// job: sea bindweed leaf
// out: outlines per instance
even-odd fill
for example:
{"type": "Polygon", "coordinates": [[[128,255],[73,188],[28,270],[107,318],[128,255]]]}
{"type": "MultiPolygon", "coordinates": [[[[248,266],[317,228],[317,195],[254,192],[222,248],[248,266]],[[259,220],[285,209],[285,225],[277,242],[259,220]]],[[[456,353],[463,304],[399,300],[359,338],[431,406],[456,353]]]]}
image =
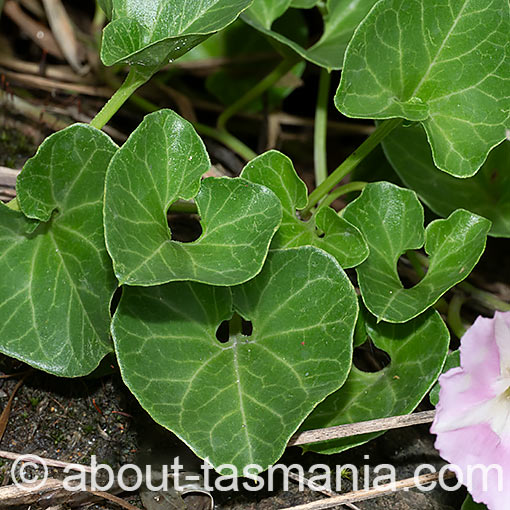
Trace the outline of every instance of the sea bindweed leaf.
{"type": "MultiPolygon", "coordinates": [[[[255,5],[240,16],[245,22],[281,43],[290,48],[303,58],[317,65],[331,70],[342,68],[346,47],[356,28],[374,5],[377,0],[328,0],[326,6],[323,17],[324,27],[323,33],[319,40],[310,46],[306,46],[290,38],[272,25],[275,18],[274,13],[264,16],[261,9],[254,12],[255,5]]],[[[289,7],[311,8],[318,2],[305,0],[295,0],[289,7]]],[[[304,18],[300,22],[305,23],[304,18]]]]}
{"type": "Polygon", "coordinates": [[[444,217],[460,207],[485,217],[492,222],[490,235],[497,237],[510,237],[510,142],[504,142],[492,150],[484,164],[476,175],[470,178],[460,179],[439,170],[434,164],[430,148],[422,127],[418,126],[399,127],[384,140],[383,145],[387,157],[395,170],[406,186],[414,190],[427,205],[436,213],[444,217]]]}
{"type": "Polygon", "coordinates": [[[425,2],[418,0],[380,0],[360,25],[348,46],[341,82],[335,98],[335,104],[342,113],[350,117],[384,119],[398,117],[421,122],[427,134],[436,166],[442,170],[459,177],[473,176],[484,162],[490,150],[504,140],[510,112],[510,67],[508,61],[510,50],[508,35],[510,28],[510,12],[508,0],[432,0],[425,2]]]}
{"type": "Polygon", "coordinates": [[[298,176],[290,159],[278,151],[272,150],[261,155],[249,162],[243,170],[241,176],[252,182],[266,186],[278,196],[282,205],[283,213],[282,223],[272,242],[272,248],[284,248],[308,245],[319,247],[334,256],[343,268],[350,268],[358,265],[368,257],[368,247],[359,230],[339,215],[331,207],[323,208],[310,221],[304,222],[297,217],[297,210],[305,208],[307,201],[307,189],[305,184],[298,176]]]}
{"type": "MultiPolygon", "coordinates": [[[[435,382],[441,371],[448,351],[449,333],[447,328],[437,312],[431,310],[404,324],[377,323],[376,318],[365,311],[361,315],[365,317],[367,333],[375,346],[389,355],[390,361],[388,365],[376,372],[367,372],[353,366],[346,382],[339,390],[331,395],[314,410],[302,426],[302,430],[308,430],[406,414],[414,410],[435,382]]],[[[337,453],[366,442],[382,434],[374,433],[333,440],[307,446],[305,449],[327,454],[337,453]]]]}
{"type": "Polygon", "coordinates": [[[269,189],[240,178],[207,178],[201,184],[201,177],[211,166],[203,143],[189,123],[170,110],[162,110],[147,116],[113,158],[106,175],[104,216],[106,243],[114,264],[115,272],[120,282],[132,285],[152,285],[181,280],[191,280],[216,285],[236,285],[250,279],[261,270],[272,238],[281,221],[281,208],[278,198],[269,189]],[[177,199],[190,199],[194,196],[201,219],[203,232],[199,239],[189,244],[172,240],[167,221],[167,210],[177,199]]]}
{"type": "Polygon", "coordinates": [[[266,29],[269,30],[274,20],[281,16],[291,5],[291,0],[253,0],[253,2],[246,12],[266,29]]]}
{"type": "Polygon", "coordinates": [[[423,209],[414,192],[385,182],[369,183],[360,196],[344,209],[344,217],[362,231],[370,250],[369,258],[356,268],[362,297],[367,308],[380,320],[396,323],[405,322],[417,316],[433,304],[449,289],[467,277],[483,253],[490,224],[488,220],[462,209],[457,210],[446,219],[433,221],[424,229],[424,216],[423,209]],[[423,245],[430,258],[428,271],[423,279],[411,288],[404,288],[397,273],[397,263],[400,256],[408,250],[420,249],[423,245]]]}
{"type": "Polygon", "coordinates": [[[461,510],[487,510],[487,506],[482,503],[476,503],[474,502],[472,497],[468,494],[461,508],[461,510]]]}
{"type": "Polygon", "coordinates": [[[117,147],[104,133],[85,125],[74,125],[51,136],[45,140],[34,157],[27,162],[17,181],[18,199],[22,212],[13,211],[0,204],[0,241],[2,248],[0,259],[0,351],[38,368],[56,375],[70,377],[82,376],[94,370],[105,355],[112,350],[109,334],[109,303],[117,284],[105,246],[102,216],[104,180],[107,167],[117,147]]]}
{"type": "Polygon", "coordinates": [[[343,384],[351,366],[353,333],[358,311],[357,299],[353,287],[333,257],[314,247],[302,247],[292,249],[271,251],[261,273],[245,284],[230,288],[208,286],[191,282],[176,282],[156,287],[126,287],[113,321],[112,332],[123,380],[154,419],[178,435],[201,457],[206,457],[219,470],[221,464],[232,464],[241,471],[249,464],[258,464],[264,470],[281,456],[290,437],[314,407],[343,384]],[[229,341],[221,343],[215,335],[219,325],[232,317],[234,313],[253,324],[252,336],[246,336],[231,326],[229,341]]]}
{"type": "Polygon", "coordinates": [[[181,56],[215,32],[223,28],[235,20],[241,12],[249,6],[252,0],[204,0],[200,2],[188,2],[181,0],[153,0],[141,3],[137,0],[103,0],[101,6],[111,20],[104,30],[101,51],[101,59],[106,66],[122,63],[157,68],[181,56]]]}

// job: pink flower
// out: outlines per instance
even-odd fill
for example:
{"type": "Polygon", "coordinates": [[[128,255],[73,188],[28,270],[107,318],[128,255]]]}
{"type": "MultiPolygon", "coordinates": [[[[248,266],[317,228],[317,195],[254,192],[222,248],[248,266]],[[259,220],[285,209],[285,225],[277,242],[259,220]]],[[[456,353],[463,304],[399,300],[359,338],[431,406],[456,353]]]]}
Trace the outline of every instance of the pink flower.
{"type": "Polygon", "coordinates": [[[440,377],[440,396],[435,419],[431,429],[437,436],[435,445],[444,459],[458,467],[459,474],[476,502],[485,503],[490,510],[505,510],[509,508],[510,494],[510,312],[504,313],[496,312],[494,319],[479,317],[462,338],[460,350],[461,367],[452,369],[440,377]]]}

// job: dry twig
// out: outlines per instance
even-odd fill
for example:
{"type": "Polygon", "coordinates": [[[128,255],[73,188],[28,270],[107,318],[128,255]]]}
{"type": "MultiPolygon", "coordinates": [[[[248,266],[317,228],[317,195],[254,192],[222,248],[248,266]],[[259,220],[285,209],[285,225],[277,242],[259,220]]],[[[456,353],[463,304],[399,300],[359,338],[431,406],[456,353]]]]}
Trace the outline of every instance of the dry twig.
{"type": "MultiPolygon", "coordinates": [[[[402,480],[392,483],[382,485],[370,489],[351,492],[330,498],[326,500],[321,500],[297,506],[284,508],[283,510],[323,510],[332,508],[350,503],[358,502],[383,496],[392,494],[398,491],[407,490],[414,487],[425,485],[432,482],[436,482],[439,478],[439,473],[428,474],[402,480]]],[[[450,479],[456,475],[452,472],[447,472],[442,479],[450,479]]]]}
{"type": "Polygon", "coordinates": [[[293,436],[289,442],[288,446],[293,446],[312,443],[341,438],[362,434],[378,432],[420,424],[429,423],[433,421],[435,415],[435,411],[425,411],[423,412],[374,420],[319,429],[302,432],[293,436]]]}

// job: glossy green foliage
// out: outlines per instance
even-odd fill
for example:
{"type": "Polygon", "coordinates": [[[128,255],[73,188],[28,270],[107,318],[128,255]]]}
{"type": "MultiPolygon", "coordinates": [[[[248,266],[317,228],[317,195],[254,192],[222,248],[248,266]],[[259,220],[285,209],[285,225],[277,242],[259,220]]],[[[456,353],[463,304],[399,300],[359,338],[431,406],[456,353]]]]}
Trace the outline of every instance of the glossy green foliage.
{"type": "MultiPolygon", "coordinates": [[[[328,69],[338,69],[342,68],[346,47],[357,26],[368,13],[377,0],[328,0],[323,15],[324,26],[323,33],[319,40],[309,47],[289,37],[278,29],[273,23],[276,18],[283,13],[283,6],[291,7],[312,8],[317,2],[302,0],[298,2],[291,2],[283,0],[272,2],[268,0],[261,0],[258,2],[254,2],[253,6],[242,15],[242,19],[249,24],[292,50],[305,59],[315,64],[328,69]],[[278,4],[278,8],[263,10],[262,5],[267,3],[272,4],[278,4]]],[[[295,17],[296,22],[306,25],[304,18],[295,17]]]]}
{"type": "Polygon", "coordinates": [[[359,26],[348,47],[341,82],[335,100],[337,107],[343,114],[352,117],[384,119],[398,117],[421,122],[425,128],[436,166],[453,175],[464,177],[473,176],[484,162],[490,150],[504,139],[510,111],[510,68],[508,64],[509,52],[510,13],[508,0],[381,0],[359,26]]]}
{"type": "Polygon", "coordinates": [[[420,126],[398,128],[382,143],[387,157],[395,170],[406,186],[414,190],[432,211],[444,217],[459,208],[467,209],[490,220],[492,224],[490,235],[498,237],[510,237],[510,142],[504,142],[490,152],[486,162],[475,176],[463,179],[454,177],[439,170],[434,164],[430,148],[423,130],[420,126]]]}
{"type": "Polygon", "coordinates": [[[126,287],[111,328],[124,381],[140,402],[156,421],[172,430],[201,457],[207,457],[216,468],[225,463],[232,464],[242,471],[247,464],[258,464],[263,470],[280,457],[290,437],[313,408],[345,381],[351,365],[352,341],[358,306],[354,289],[340,267],[332,257],[313,247],[271,251],[262,272],[249,282],[229,289],[187,282],[178,282],[152,288],[126,287]],[[216,331],[222,321],[230,319],[235,312],[253,324],[252,336],[246,336],[231,323],[230,339],[224,344],[217,340],[216,331]]]}
{"type": "Polygon", "coordinates": [[[179,0],[152,0],[141,3],[137,0],[103,0],[101,5],[111,21],[104,30],[101,51],[101,59],[106,66],[120,63],[158,68],[182,55],[204,40],[213,33],[223,28],[235,20],[240,13],[250,5],[251,0],[204,0],[200,2],[183,2],[179,0]]]}
{"type": "Polygon", "coordinates": [[[432,221],[424,230],[424,216],[423,209],[414,192],[385,182],[368,184],[359,198],[345,208],[344,217],[362,232],[371,251],[366,261],[356,268],[362,297],[366,306],[378,319],[396,323],[405,322],[417,316],[433,304],[449,289],[467,277],[483,253],[490,222],[486,219],[461,209],[455,211],[448,219],[432,221]],[[424,278],[411,288],[404,288],[397,272],[398,258],[407,251],[424,247],[429,257],[429,268],[424,278]]]}
{"type": "Polygon", "coordinates": [[[322,209],[311,220],[306,222],[299,219],[297,211],[305,207],[307,202],[307,191],[305,183],[298,176],[290,159],[278,151],[268,151],[248,163],[244,169],[241,176],[252,182],[266,186],[278,196],[282,205],[283,213],[282,223],[272,242],[272,248],[283,248],[309,245],[316,246],[333,255],[343,268],[354,267],[364,261],[368,255],[368,247],[359,230],[328,207],[322,209]]]}
{"type": "MultiPolygon", "coordinates": [[[[365,310],[364,314],[366,333],[376,347],[386,353],[390,359],[389,364],[379,371],[367,372],[353,366],[345,384],[316,408],[303,425],[302,429],[307,430],[406,414],[412,412],[430,389],[441,372],[448,350],[449,332],[438,313],[434,311],[428,311],[417,318],[404,324],[377,323],[376,319],[365,310]]],[[[372,433],[307,445],[305,449],[327,454],[336,453],[361,444],[382,434],[372,433]]]]}
{"type": "Polygon", "coordinates": [[[18,199],[22,212],[14,211],[0,204],[0,241],[2,248],[0,259],[0,351],[56,375],[74,377],[90,373],[112,348],[109,338],[109,302],[117,285],[105,247],[102,218],[104,178],[108,164],[117,148],[106,135],[88,126],[74,125],[49,137],[43,143],[34,157],[27,162],[17,181],[18,199]]]}
{"type": "Polygon", "coordinates": [[[281,207],[277,198],[269,189],[242,179],[208,178],[201,182],[201,177],[211,166],[203,143],[189,123],[170,110],[162,110],[147,116],[111,161],[106,178],[104,222],[107,247],[113,260],[115,272],[120,282],[132,285],[151,285],[181,280],[189,280],[218,285],[234,285],[249,280],[261,270],[272,238],[281,221],[281,207]],[[191,243],[183,243],[172,240],[166,214],[170,205],[179,199],[188,199],[195,198],[201,219],[203,232],[199,239],[191,243]]]}

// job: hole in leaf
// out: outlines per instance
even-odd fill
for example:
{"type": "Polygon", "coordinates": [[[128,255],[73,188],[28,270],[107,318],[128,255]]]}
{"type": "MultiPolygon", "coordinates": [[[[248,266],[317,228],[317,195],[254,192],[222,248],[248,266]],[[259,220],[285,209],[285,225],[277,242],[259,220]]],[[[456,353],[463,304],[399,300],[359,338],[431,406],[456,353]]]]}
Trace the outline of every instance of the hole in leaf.
{"type": "Polygon", "coordinates": [[[113,318],[113,316],[117,308],[121,298],[122,294],[122,286],[119,286],[115,291],[110,302],[110,313],[113,318]]]}
{"type": "Polygon", "coordinates": [[[401,283],[405,289],[409,289],[415,286],[422,278],[416,271],[408,259],[406,253],[399,258],[397,265],[397,270],[399,277],[401,283]]]}
{"type": "Polygon", "coordinates": [[[369,339],[362,345],[354,349],[353,360],[354,365],[360,370],[364,372],[369,372],[371,373],[380,371],[390,364],[391,360],[390,356],[384,351],[376,347],[374,343],[369,339]]]}
{"type": "Polygon", "coordinates": [[[244,319],[237,314],[235,312],[233,316],[230,320],[226,320],[221,323],[217,329],[216,334],[217,340],[221,343],[227,343],[230,339],[230,337],[236,335],[240,334],[247,337],[251,336],[253,332],[253,326],[251,322],[244,319]]]}
{"type": "Polygon", "coordinates": [[[202,228],[198,216],[191,214],[181,214],[169,213],[167,216],[168,225],[171,231],[172,240],[184,243],[196,241],[202,234],[202,228]]]}
{"type": "Polygon", "coordinates": [[[227,343],[229,340],[229,321],[227,320],[221,323],[216,332],[216,336],[217,340],[221,343],[227,343]]]}
{"type": "Polygon", "coordinates": [[[253,332],[253,326],[251,321],[248,321],[244,319],[242,319],[241,333],[245,336],[251,336],[253,332]]]}

